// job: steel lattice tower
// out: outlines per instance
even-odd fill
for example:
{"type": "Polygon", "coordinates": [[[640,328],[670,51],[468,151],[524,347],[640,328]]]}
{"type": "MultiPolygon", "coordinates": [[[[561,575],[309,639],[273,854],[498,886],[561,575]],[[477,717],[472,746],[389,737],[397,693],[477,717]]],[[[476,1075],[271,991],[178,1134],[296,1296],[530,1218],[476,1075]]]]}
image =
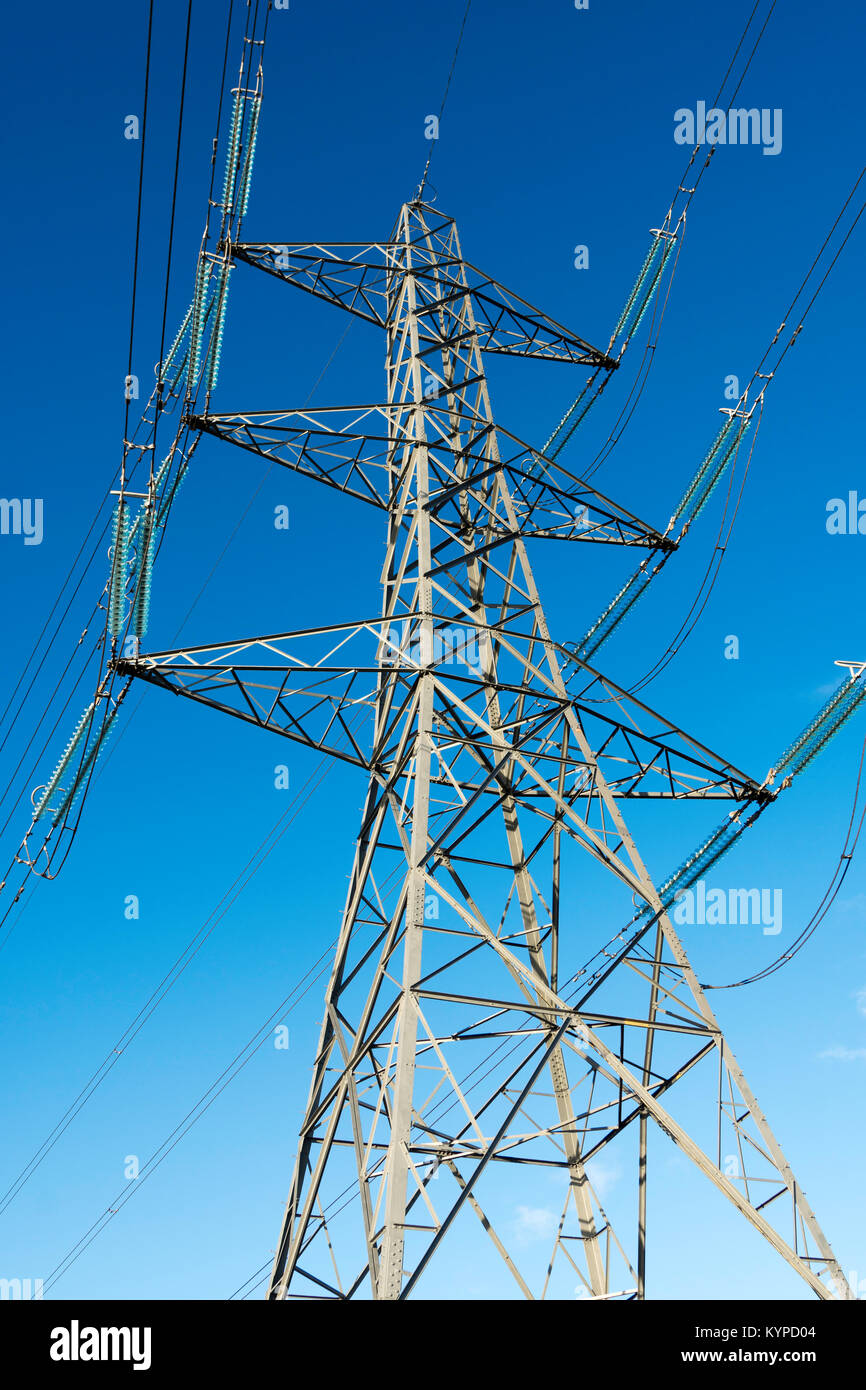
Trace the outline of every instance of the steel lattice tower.
{"type": "Polygon", "coordinates": [[[387,242],[337,245],[234,243],[229,254],[364,318],[386,332],[385,404],[290,412],[192,416],[191,424],[361,500],[385,513],[387,534],[380,615],[332,627],[138,656],[116,668],[353,764],[367,776],[367,790],[292,1183],[268,1296],[406,1298],[435,1258],[458,1296],[475,1240],[499,1253],[524,1296],[645,1296],[648,1128],[657,1125],[822,1298],[854,1296],[722,1032],[668,915],[671,893],[649,875],[624,815],[627,801],[712,799],[732,804],[732,815],[693,859],[705,864],[776,796],[552,640],[527,554],[526,541],[542,536],[663,551],[673,542],[493,422],[484,364],[487,352],[543,358],[610,370],[614,362],[463,260],[455,222],[417,200],[404,206],[387,242]],[[541,1173],[561,1182],[561,1213],[543,1269],[527,1272],[525,1253],[509,1239],[508,1213],[541,1173]],[[633,1152],[635,1238],[614,1232],[587,1174],[587,1164],[617,1141],[633,1152]]]}

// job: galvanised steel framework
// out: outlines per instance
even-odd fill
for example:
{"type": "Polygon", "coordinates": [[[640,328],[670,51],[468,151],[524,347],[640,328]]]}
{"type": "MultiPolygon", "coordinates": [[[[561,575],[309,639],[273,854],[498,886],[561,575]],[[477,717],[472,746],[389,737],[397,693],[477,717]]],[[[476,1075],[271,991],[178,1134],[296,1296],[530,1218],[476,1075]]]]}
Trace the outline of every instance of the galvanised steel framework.
{"type": "Polygon", "coordinates": [[[525,1297],[645,1296],[648,1129],[656,1124],[821,1298],[854,1296],[721,1031],[668,915],[670,885],[655,886],[625,820],[626,802],[719,799],[733,804],[732,816],[700,852],[736,837],[777,795],[652,711],[552,640],[527,554],[527,539],[542,537],[667,550],[674,542],[494,424],[483,361],[489,351],[571,362],[608,372],[615,362],[463,261],[455,221],[419,200],[405,205],[387,242],[358,245],[229,244],[229,254],[362,317],[385,331],[387,398],[383,404],[327,410],[192,416],[191,424],[362,500],[386,514],[381,615],[333,627],[146,655],[118,662],[118,669],[358,766],[367,775],[367,790],[292,1183],[267,1296],[399,1300],[411,1295],[432,1260],[459,1297],[478,1241],[498,1254],[525,1297]],[[636,1238],[621,1241],[600,1203],[586,1166],[616,1143],[633,1145],[636,1238]],[[514,1203],[530,1200],[559,1186],[560,1211],[542,1264],[514,1235],[514,1203]],[[617,889],[632,915],[626,929],[606,904],[617,889]],[[592,950],[611,922],[619,923],[607,948],[592,950]]]}

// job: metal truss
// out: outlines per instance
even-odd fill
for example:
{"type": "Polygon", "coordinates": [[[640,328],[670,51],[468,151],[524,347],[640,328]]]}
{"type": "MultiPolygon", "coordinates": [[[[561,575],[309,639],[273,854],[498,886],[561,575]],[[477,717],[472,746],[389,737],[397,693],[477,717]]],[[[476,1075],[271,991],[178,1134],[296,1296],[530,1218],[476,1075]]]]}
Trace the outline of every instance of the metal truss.
{"type": "Polygon", "coordinates": [[[595,786],[595,768],[602,768],[610,791],[616,798],[721,799],[760,805],[774,799],[771,793],[615,684],[584,667],[591,680],[582,698],[564,697],[548,674],[533,663],[530,649],[537,637],[502,626],[433,623],[431,649],[426,652],[421,614],[398,620],[376,619],[300,632],[150,654],[118,663],[118,669],[303,744],[399,781],[413,776],[414,745],[402,742],[402,727],[422,673],[431,675],[437,700],[437,728],[432,740],[438,772],[431,772],[431,782],[499,798],[502,784],[501,772],[490,773],[500,759],[499,730],[507,727],[520,760],[512,768],[509,787],[540,804],[551,797],[559,776],[564,776],[563,802],[604,808],[595,786]],[[499,725],[491,724],[483,647],[498,646],[499,725]],[[376,714],[382,674],[387,671],[392,718],[377,728],[376,714]],[[594,750],[589,760],[572,736],[569,720],[577,717],[594,750]],[[531,701],[525,697],[532,679],[537,681],[531,701]],[[517,667],[510,681],[504,668],[517,667]],[[615,710],[599,707],[604,698],[615,710]]]}
{"type": "MultiPolygon", "coordinates": [[[[601,542],[643,547],[666,552],[677,548],[674,541],[647,525],[561,466],[498,426],[495,432],[482,414],[469,432],[457,457],[451,437],[451,413],[438,396],[427,398],[428,453],[430,481],[427,506],[438,530],[451,540],[463,532],[461,498],[468,493],[481,503],[486,495],[482,484],[495,471],[507,475],[520,534],[526,537],[601,542]]],[[[391,507],[391,489],[397,494],[412,470],[413,438],[398,428],[394,408],[385,404],[257,414],[190,416],[191,425],[386,511],[391,507]],[[403,471],[394,474],[394,460],[400,454],[403,471]]],[[[491,547],[515,534],[495,511],[488,507],[487,521],[491,547]]]]}
{"type": "Polygon", "coordinates": [[[229,247],[233,259],[245,261],[387,330],[400,297],[393,294],[394,281],[411,265],[420,312],[417,325],[420,358],[457,345],[468,336],[484,351],[614,369],[618,363],[462,259],[456,247],[453,220],[431,210],[426,227],[411,230],[409,241],[396,229],[395,239],[384,243],[238,243],[229,247]],[[471,331],[456,306],[460,306],[468,286],[472,293],[473,319],[471,331]]]}
{"type": "Polygon", "coordinates": [[[386,331],[386,404],[334,410],[195,416],[190,423],[375,505],[388,516],[381,614],[339,626],[149,654],[118,663],[123,671],[364,769],[367,788],[295,1166],[268,1297],[400,1300],[413,1295],[431,1265],[453,1298],[490,1253],[525,1297],[645,1297],[650,1126],[665,1135],[821,1298],[854,1297],[703,992],[624,816],[625,802],[725,800],[733,817],[755,818],[775,794],[552,641],[527,554],[527,540],[554,535],[662,549],[666,538],[494,424],[483,353],[508,351],[611,368],[605,356],[463,262],[455,223],[424,203],[405,204],[389,241],[352,246],[245,244],[231,254],[365,318],[386,331]],[[615,1232],[593,1185],[598,1158],[613,1146],[633,1172],[633,1237],[615,1232]],[[514,1214],[542,1191],[558,1203],[542,1260],[522,1243],[514,1214]]]}

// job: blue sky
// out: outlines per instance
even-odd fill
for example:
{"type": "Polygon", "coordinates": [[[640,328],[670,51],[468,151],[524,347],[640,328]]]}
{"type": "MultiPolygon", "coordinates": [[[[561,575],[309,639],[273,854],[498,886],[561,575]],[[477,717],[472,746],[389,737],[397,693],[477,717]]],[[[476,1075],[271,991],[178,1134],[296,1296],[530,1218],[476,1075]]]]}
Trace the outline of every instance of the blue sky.
{"type": "MultiPolygon", "coordinates": [[[[458,219],[465,256],[595,344],[604,346],[686,162],[673,137],[675,110],[712,98],[750,8],[590,0],[590,8],[474,1],[430,173],[439,205],[458,219]],[[574,269],[574,246],[589,247],[589,269],[574,269]]],[[[38,66],[31,57],[32,16],[22,11],[6,21],[25,59],[9,65],[5,157],[12,197],[5,227],[5,497],[44,498],[43,544],[0,536],[0,586],[7,615],[0,706],[7,699],[119,460],[139,146],[123,138],[124,116],[140,112],[146,5],[69,7],[52,0],[40,8],[38,66]]],[[[1,1189],[12,1182],[315,769],[316,758],[148,689],[131,691],[126,727],[91,794],[72,853],[57,881],[39,883],[1,953],[4,1142],[1,1189]],[[274,766],[290,764],[289,792],[274,789],[274,766]],[[128,894],[140,898],[139,920],[124,918],[128,894]]],[[[696,633],[643,698],[759,778],[827,696],[838,676],[835,658],[866,658],[861,596],[866,537],[827,535],[827,501],[866,487],[856,409],[861,401],[862,226],[851,240],[770,389],[742,506],[719,580],[696,633]],[[728,635],[740,638],[739,660],[723,657],[728,635]]],[[[753,146],[720,149],[695,198],[650,380],[628,432],[593,481],[644,519],[662,527],[719,427],[725,376],[749,377],[856,176],[861,163],[863,12],[851,2],[822,11],[795,1],[777,6],[738,103],[784,111],[782,151],[770,158],[753,146]]],[[[1,1219],[4,1276],[45,1277],[125,1187],[124,1162],[153,1152],[326,948],[336,932],[363,788],[349,769],[332,770],[168,997],[1,1219]]],[[[257,164],[245,234],[251,241],[384,237],[425,165],[424,117],[438,109],[464,5],[294,3],[271,16],[257,164]]],[[[321,980],[291,1014],[288,1052],[267,1044],[56,1286],[58,1296],[226,1297],[269,1256],[278,1232],[320,1014],[321,980]]],[[[806,951],[768,982],[713,998],[728,1036],[844,1268],[866,1280],[866,1223],[859,1191],[865,1128],[859,1103],[866,1064],[866,870],[856,860],[832,912],[806,951]]],[[[190,643],[314,626],[377,611],[382,539],[375,516],[288,474],[269,476],[182,632],[190,643]],[[290,530],[273,529],[276,505],[290,506],[290,530]]],[[[791,942],[819,903],[841,848],[864,730],[861,714],[711,876],[712,884],[781,888],[785,917],[781,935],[695,928],[684,937],[702,980],[728,980],[762,967],[791,942]]],[[[807,1291],[665,1144],[650,1207],[652,1296],[802,1297],[807,1291]]],[[[305,402],[346,327],[340,313],[240,267],[234,278],[217,408],[288,408],[305,402]]],[[[176,508],[157,572],[148,645],[168,648],[264,474],[256,458],[205,440],[176,508]]],[[[157,5],[134,372],[148,382],[158,351],[182,35],[182,6],[157,5]]],[[[174,325],[189,302],[206,196],[226,8],[195,4],[169,319],[174,325]]],[[[687,610],[716,540],[718,497],[646,600],[605,650],[600,666],[625,686],[658,658],[687,610]]],[[[540,543],[531,556],[554,634],[565,641],[582,635],[628,570],[627,557],[540,543]]],[[[565,366],[493,360],[488,368],[494,407],[507,428],[540,445],[580,386],[565,366]]],[[[317,405],[382,399],[382,341],[361,322],[353,323],[314,396],[317,405]]],[[[104,579],[101,559],[71,610],[1,756],[5,788],[104,579]]],[[[639,828],[659,877],[679,864],[697,836],[673,806],[639,828]]],[[[628,382],[614,382],[592,430],[563,456],[575,471],[611,425],[628,382]]],[[[44,782],[88,697],[81,686],[40,765],[44,782]]],[[[7,863],[28,822],[23,799],[3,839],[7,863]]],[[[630,1179],[612,1164],[604,1184],[625,1203],[630,1179]]],[[[545,1194],[522,1197],[530,1240],[545,1194]]],[[[506,1286],[478,1284],[467,1296],[511,1296],[506,1286]]]]}

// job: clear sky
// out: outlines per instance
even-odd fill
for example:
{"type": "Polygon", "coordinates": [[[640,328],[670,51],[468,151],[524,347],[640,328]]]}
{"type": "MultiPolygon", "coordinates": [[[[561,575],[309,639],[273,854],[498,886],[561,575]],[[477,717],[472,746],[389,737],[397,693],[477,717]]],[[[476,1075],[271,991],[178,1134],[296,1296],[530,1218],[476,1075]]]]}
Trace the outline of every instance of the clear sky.
{"type": "MultiPolygon", "coordinates": [[[[94,786],[73,849],[57,881],[39,882],[0,952],[3,1142],[0,1191],[13,1182],[281,816],[298,816],[160,1006],[0,1219],[1,1276],[45,1278],[122,1194],[129,1155],[145,1162],[328,947],[338,924],[363,788],[351,770],[337,768],[306,798],[316,756],[149,689],[132,689],[123,733],[94,786]],[[291,785],[275,789],[274,766],[286,762],[291,785]]],[[[10,11],[4,132],[6,177],[3,496],[44,500],[43,543],[0,535],[0,587],[5,615],[0,707],[5,704],[120,460],[139,145],[124,138],[124,117],[141,112],[147,4],[47,4],[10,11]]],[[[681,177],[687,151],[674,140],[676,110],[711,101],[751,7],[594,0],[582,12],[566,1],[473,0],[430,174],[439,206],[457,218],[466,258],[603,347],[681,177]],[[575,269],[575,247],[588,247],[589,268],[575,269]]],[[[746,489],[719,579],[696,632],[643,698],[759,779],[837,683],[836,658],[866,659],[862,596],[866,535],[828,535],[827,502],[866,492],[862,437],[863,234],[860,224],[770,389],[746,489]],[[725,659],[728,637],[739,638],[739,659],[725,659]]],[[[737,102],[783,113],[778,154],[747,145],[720,149],[695,198],[652,372],[631,425],[594,482],[661,529],[718,429],[726,376],[749,377],[861,168],[864,13],[852,0],[829,7],[781,0],[737,102]]],[[[248,240],[384,238],[427,159],[424,118],[438,111],[464,6],[298,1],[271,15],[248,240]]],[[[266,1044],[55,1286],[58,1296],[226,1297],[270,1257],[279,1228],[320,1017],[321,979],[291,1013],[288,1051],[266,1044]]],[[[205,439],[177,504],[158,564],[148,646],[167,649],[216,564],[182,637],[200,643],[332,623],[377,612],[382,536],[376,514],[288,474],[271,473],[252,456],[205,439]],[[290,507],[289,531],[273,528],[276,505],[290,507]]],[[[866,868],[860,859],[814,941],[769,982],[712,997],[730,1040],[845,1270],[866,1281],[862,1099],[866,1060],[866,868]]],[[[700,979],[733,980],[775,959],[809,920],[835,867],[848,818],[864,729],[862,713],[708,879],[712,886],[781,889],[782,930],[683,928],[700,979]]],[[[235,272],[216,409],[247,410],[339,403],[382,399],[382,339],[324,306],[242,266],[235,272]]],[[[650,1205],[649,1293],[654,1296],[805,1297],[807,1290],[662,1140],[650,1205]]],[[[148,384],[158,354],[185,6],[157,2],[134,371],[148,384]]],[[[205,206],[227,7],[196,0],[168,318],[174,326],[189,301],[205,206]]],[[[717,537],[720,495],[598,664],[626,686],[660,656],[687,612],[717,537]]],[[[555,636],[581,637],[629,569],[628,557],[539,543],[531,555],[555,636]]],[[[492,401],[505,427],[540,446],[581,385],[566,366],[491,360],[492,401]]],[[[85,623],[108,563],[102,554],[71,607],[0,757],[4,790],[85,623]]],[[[15,780],[1,818],[22,795],[4,835],[4,866],[26,827],[29,790],[48,776],[88,694],[63,685],[72,699],[34,778],[15,780]]],[[[639,824],[660,879],[693,848],[695,825],[674,805],[639,824]]],[[[639,351],[564,459],[576,472],[614,423],[639,351]]],[[[533,1240],[549,1203],[544,1192],[515,1193],[514,1228],[533,1240]]],[[[604,1194],[628,1206],[633,1176],[609,1164],[604,1194]]],[[[511,1296],[509,1284],[479,1285],[467,1297],[511,1296]]],[[[448,1295],[431,1268],[427,1296],[448,1295]]]]}

